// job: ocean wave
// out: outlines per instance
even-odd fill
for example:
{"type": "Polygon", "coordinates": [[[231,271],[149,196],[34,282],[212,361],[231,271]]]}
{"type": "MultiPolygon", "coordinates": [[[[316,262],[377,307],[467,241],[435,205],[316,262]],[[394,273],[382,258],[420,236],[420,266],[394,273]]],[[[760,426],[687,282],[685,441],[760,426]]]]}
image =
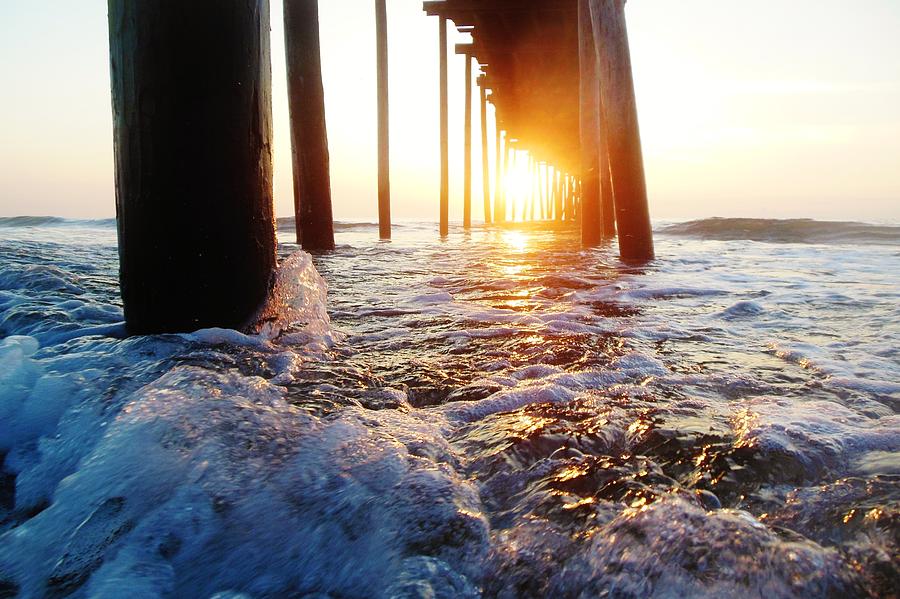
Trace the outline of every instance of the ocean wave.
{"type": "Polygon", "coordinates": [[[661,228],[656,232],[667,235],[697,237],[702,239],[723,240],[747,240],[764,242],[783,243],[833,244],[842,243],[891,245],[900,245],[900,226],[878,225],[856,222],[819,221],[811,219],[795,219],[711,218],[667,225],[661,228]]]}
{"type": "MultiPolygon", "coordinates": [[[[365,229],[377,229],[379,224],[371,222],[354,222],[334,221],[334,231],[358,230],[365,229]]],[[[295,227],[295,217],[279,217],[277,220],[277,229],[280,231],[293,231],[295,227]]],[[[402,226],[392,222],[392,227],[402,226]]]]}
{"type": "Polygon", "coordinates": [[[68,219],[60,217],[50,216],[17,216],[13,217],[0,217],[0,228],[54,227],[71,226],[114,227],[116,223],[115,218],[103,219],[68,219]]]}
{"type": "Polygon", "coordinates": [[[122,338],[114,231],[32,228],[0,235],[0,597],[192,597],[262,599],[269,597],[580,597],[589,595],[722,597],[891,596],[897,586],[898,388],[897,271],[894,248],[730,243],[722,252],[661,234],[659,263],[643,272],[618,267],[611,247],[580,253],[575,232],[531,232],[524,247],[491,230],[436,245],[433,225],[409,224],[390,246],[378,243],[375,227],[344,234],[355,242],[314,258],[285,243],[275,288],[254,332],[210,328],[189,334],[122,338]]]}

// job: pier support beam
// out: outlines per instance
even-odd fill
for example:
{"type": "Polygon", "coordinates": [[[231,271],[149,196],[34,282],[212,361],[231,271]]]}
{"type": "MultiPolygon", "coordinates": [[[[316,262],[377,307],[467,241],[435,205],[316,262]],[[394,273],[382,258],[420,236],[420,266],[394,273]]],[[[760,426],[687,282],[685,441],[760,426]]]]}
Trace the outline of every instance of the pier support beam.
{"type": "Polygon", "coordinates": [[[654,259],[654,251],[638,122],[636,102],[624,10],[625,0],[589,0],[601,82],[601,98],[605,120],[603,124],[607,129],[610,167],[619,235],[620,256],[626,260],[644,261],[654,259]]]}
{"type": "MultiPolygon", "coordinates": [[[[518,192],[518,189],[509,189],[508,187],[504,201],[504,220],[508,219],[512,222],[515,222],[516,216],[516,205],[518,193],[510,195],[512,191],[518,192]]],[[[511,140],[507,140],[507,172],[511,172],[516,176],[518,175],[517,170],[517,151],[511,140]]],[[[514,188],[519,186],[515,185],[514,188]]]]}
{"type": "Polygon", "coordinates": [[[466,230],[471,228],[472,203],[472,56],[467,52],[463,54],[466,62],[465,69],[465,78],[464,143],[464,203],[463,226],[466,230]]]}
{"type": "Polygon", "coordinates": [[[267,294],[276,263],[272,187],[272,138],[269,0],[220,0],[213,11],[206,2],[170,2],[162,0],[108,0],[116,181],[116,198],[121,287],[127,328],[131,334],[185,332],[207,327],[240,328],[250,323],[267,294]]]}
{"type": "Polygon", "coordinates": [[[386,0],[375,0],[376,32],[377,92],[378,128],[378,203],[379,235],[381,239],[391,239],[391,233],[390,155],[389,128],[389,85],[388,42],[386,0]]]}
{"type": "Polygon", "coordinates": [[[549,204],[551,195],[550,190],[550,169],[549,164],[543,164],[543,180],[542,199],[541,220],[548,220],[550,215],[550,206],[549,204]]]}
{"type": "Polygon", "coordinates": [[[602,241],[600,171],[600,81],[597,66],[597,58],[591,18],[589,0],[578,0],[578,28],[580,83],[580,107],[579,111],[580,131],[582,201],[580,214],[582,245],[587,246],[595,246],[602,241]]]}
{"type": "Polygon", "coordinates": [[[563,191],[564,193],[562,173],[556,169],[556,191],[554,199],[554,217],[556,221],[563,221],[563,191]]]}
{"type": "Polygon", "coordinates": [[[318,12],[318,0],[284,0],[285,40],[292,147],[294,196],[297,241],[306,250],[329,250],[334,248],[334,242],[327,134],[320,54],[318,12]]]}
{"type": "Polygon", "coordinates": [[[482,148],[482,171],[484,214],[484,220],[485,224],[491,224],[491,203],[490,180],[490,171],[488,151],[487,101],[485,85],[483,77],[479,79],[480,97],[481,140],[482,148]]]}
{"type": "Polygon", "coordinates": [[[440,145],[441,167],[440,198],[440,234],[443,238],[449,234],[449,142],[448,137],[449,131],[448,84],[448,29],[447,18],[442,16],[439,20],[439,42],[440,46],[439,53],[440,58],[439,67],[440,89],[440,145]]]}
{"type": "Polygon", "coordinates": [[[496,138],[496,161],[494,211],[494,223],[501,223],[505,221],[505,196],[506,192],[504,183],[506,168],[505,131],[500,130],[498,123],[496,138]]]}
{"type": "Polygon", "coordinates": [[[533,155],[533,154],[529,156],[529,173],[531,180],[529,206],[529,220],[534,221],[535,219],[535,205],[539,200],[539,195],[540,183],[538,178],[537,165],[533,155]]]}
{"type": "Polygon", "coordinates": [[[616,235],[616,221],[615,202],[609,163],[609,154],[607,128],[604,124],[605,118],[601,103],[600,120],[600,141],[599,146],[600,190],[601,232],[603,240],[612,240],[616,235]]]}

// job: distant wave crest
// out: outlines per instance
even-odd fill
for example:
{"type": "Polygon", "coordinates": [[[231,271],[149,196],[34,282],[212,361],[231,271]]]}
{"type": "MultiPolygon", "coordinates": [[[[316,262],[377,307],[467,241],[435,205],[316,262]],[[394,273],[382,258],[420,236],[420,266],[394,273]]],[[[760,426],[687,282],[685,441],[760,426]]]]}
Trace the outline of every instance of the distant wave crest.
{"type": "Polygon", "coordinates": [[[849,243],[895,245],[900,244],[900,226],[877,225],[855,222],[843,222],[821,221],[810,219],[790,219],[786,220],[743,218],[712,218],[667,225],[658,231],[663,234],[719,240],[746,240],[781,243],[849,243]]]}
{"type": "Polygon", "coordinates": [[[14,217],[0,217],[0,228],[50,227],[65,226],[81,226],[110,227],[115,226],[115,219],[102,219],[92,220],[84,219],[78,220],[52,216],[18,216],[14,217]]]}
{"type": "MultiPolygon", "coordinates": [[[[362,229],[370,229],[379,227],[377,223],[363,222],[350,222],[334,221],[334,228],[336,231],[362,229]]],[[[295,227],[295,221],[294,217],[279,217],[277,220],[277,227],[279,231],[292,231],[295,227]]],[[[396,223],[394,226],[398,226],[396,223]]]]}

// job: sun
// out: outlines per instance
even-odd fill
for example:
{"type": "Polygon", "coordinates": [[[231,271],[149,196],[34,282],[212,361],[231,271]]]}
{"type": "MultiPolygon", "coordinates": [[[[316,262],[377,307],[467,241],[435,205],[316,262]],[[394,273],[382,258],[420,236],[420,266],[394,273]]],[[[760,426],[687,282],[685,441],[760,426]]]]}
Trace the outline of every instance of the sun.
{"type": "Polygon", "coordinates": [[[529,168],[529,161],[527,152],[515,152],[515,157],[508,164],[503,180],[507,206],[511,209],[510,220],[515,221],[522,220],[523,207],[532,201],[532,197],[535,192],[535,172],[529,168]]]}

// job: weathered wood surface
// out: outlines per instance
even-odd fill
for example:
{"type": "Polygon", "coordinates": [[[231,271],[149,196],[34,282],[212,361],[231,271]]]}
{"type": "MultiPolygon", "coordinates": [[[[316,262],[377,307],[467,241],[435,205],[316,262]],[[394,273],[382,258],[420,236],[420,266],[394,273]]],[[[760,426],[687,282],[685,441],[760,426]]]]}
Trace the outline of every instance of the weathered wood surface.
{"type": "Polygon", "coordinates": [[[575,199],[574,178],[571,174],[567,174],[565,180],[565,193],[564,216],[564,220],[569,221],[574,221],[574,203],[575,199]]]}
{"type": "Polygon", "coordinates": [[[505,185],[506,162],[505,137],[505,132],[498,127],[496,138],[496,171],[495,175],[496,179],[494,205],[494,223],[501,223],[505,221],[505,208],[504,208],[506,192],[505,185]]]}
{"type": "Polygon", "coordinates": [[[334,248],[329,155],[321,65],[317,0],[284,0],[285,43],[293,164],[293,175],[297,241],[307,250],[328,250],[334,248]]]}
{"type": "Polygon", "coordinates": [[[599,156],[600,174],[601,210],[601,232],[604,240],[612,240],[616,235],[616,221],[615,202],[609,163],[608,137],[605,125],[605,116],[603,112],[601,102],[600,123],[600,135],[599,156]]]}
{"type": "Polygon", "coordinates": [[[388,31],[387,24],[386,0],[375,0],[376,34],[377,100],[378,122],[378,203],[379,235],[381,239],[391,239],[391,201],[390,168],[389,103],[388,31]]]}
{"type": "Polygon", "coordinates": [[[615,196],[615,207],[621,258],[627,260],[644,261],[654,259],[654,251],[649,211],[632,70],[625,18],[624,0],[589,0],[601,82],[601,98],[607,131],[612,188],[615,196]]]}
{"type": "Polygon", "coordinates": [[[439,43],[440,113],[440,143],[441,165],[440,200],[440,236],[446,236],[449,232],[449,142],[448,137],[449,133],[448,98],[448,52],[447,45],[448,41],[447,20],[444,16],[439,19],[439,43]]]}
{"type": "Polygon", "coordinates": [[[482,171],[484,214],[484,220],[485,224],[491,224],[491,202],[490,179],[490,171],[488,149],[487,99],[485,86],[482,81],[479,86],[480,94],[481,143],[482,145],[482,171]]]}
{"type": "Polygon", "coordinates": [[[472,57],[468,54],[464,54],[465,62],[465,83],[464,87],[465,93],[464,118],[464,203],[463,226],[466,230],[471,228],[472,208],[472,57]]]}
{"type": "Polygon", "coordinates": [[[600,171],[600,83],[589,0],[578,0],[578,21],[580,72],[579,84],[580,108],[579,112],[581,153],[581,180],[582,184],[581,237],[583,246],[594,246],[602,241],[600,171]]]}
{"type": "Polygon", "coordinates": [[[135,334],[191,331],[206,327],[242,328],[251,321],[267,294],[276,263],[272,187],[272,120],[268,0],[220,0],[212,2],[170,2],[162,0],[108,0],[108,6],[121,290],[128,332],[135,334]]]}

